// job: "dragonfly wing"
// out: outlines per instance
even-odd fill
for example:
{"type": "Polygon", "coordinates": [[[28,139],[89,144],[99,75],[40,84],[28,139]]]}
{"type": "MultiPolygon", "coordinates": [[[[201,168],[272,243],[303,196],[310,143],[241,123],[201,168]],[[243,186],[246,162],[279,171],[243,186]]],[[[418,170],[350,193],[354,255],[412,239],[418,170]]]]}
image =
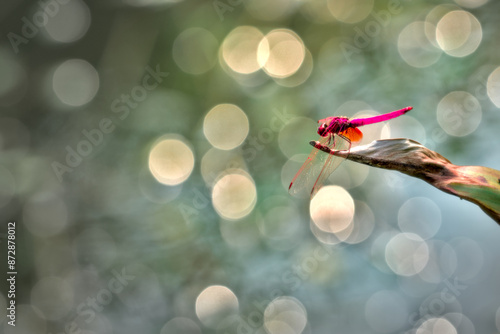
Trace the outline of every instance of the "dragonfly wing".
{"type": "MultiPolygon", "coordinates": [[[[343,158],[322,152],[322,155],[327,155],[326,160],[314,185],[311,191],[310,196],[312,199],[319,190],[323,185],[326,180],[333,172],[340,165],[344,159],[343,158]]],[[[339,151],[344,150],[349,150],[351,145],[349,140],[343,136],[334,135],[332,143],[328,146],[332,151],[335,150],[339,151]]]]}
{"type": "MultiPolygon", "coordinates": [[[[324,164],[330,155],[326,154],[315,148],[314,147],[310,154],[291,182],[289,188],[289,193],[294,196],[304,198],[310,197],[310,192],[324,164]]],[[[329,137],[325,137],[320,140],[321,145],[328,145],[329,141],[329,137]]]]}

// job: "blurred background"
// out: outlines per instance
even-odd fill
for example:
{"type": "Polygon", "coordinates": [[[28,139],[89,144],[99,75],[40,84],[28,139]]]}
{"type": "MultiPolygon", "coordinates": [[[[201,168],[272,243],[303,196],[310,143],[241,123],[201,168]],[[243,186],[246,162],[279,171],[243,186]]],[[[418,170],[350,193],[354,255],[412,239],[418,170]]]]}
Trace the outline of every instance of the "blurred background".
{"type": "Polygon", "coordinates": [[[0,333],[160,333],[274,334],[347,333],[500,333],[500,227],[475,205],[443,193],[424,182],[396,173],[344,161],[313,200],[290,197],[286,189],[311,150],[308,141],[317,139],[317,119],[338,115],[357,117],[375,115],[413,105],[413,111],[389,122],[364,127],[363,144],[382,138],[411,138],[460,165],[479,165],[499,169],[500,81],[500,2],[492,0],[418,1],[392,0],[214,0],[204,1],[172,0],[58,0],[26,1],[3,0],[0,16],[0,200],[1,232],[0,333]],[[7,222],[16,220],[16,327],[8,326],[7,229],[7,222]]]}

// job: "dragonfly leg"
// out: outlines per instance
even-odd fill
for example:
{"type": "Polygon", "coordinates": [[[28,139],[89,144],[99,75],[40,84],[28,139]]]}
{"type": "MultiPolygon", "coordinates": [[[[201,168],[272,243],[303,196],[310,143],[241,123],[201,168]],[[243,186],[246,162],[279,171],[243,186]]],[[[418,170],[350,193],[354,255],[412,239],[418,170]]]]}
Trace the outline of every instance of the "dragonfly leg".
{"type": "MultiPolygon", "coordinates": [[[[311,145],[317,149],[329,154],[331,154],[333,155],[332,151],[328,146],[324,145],[323,145],[318,141],[309,141],[310,145],[311,145]]],[[[350,139],[344,136],[340,135],[339,136],[341,137],[349,143],[349,149],[345,150],[340,150],[337,152],[343,152],[341,151],[348,152],[349,152],[351,144],[351,143],[350,139]]]]}
{"type": "Polygon", "coordinates": [[[350,151],[351,145],[352,145],[351,140],[347,137],[341,134],[338,134],[339,138],[340,137],[346,141],[347,141],[349,148],[347,150],[343,150],[347,152],[350,151]]]}

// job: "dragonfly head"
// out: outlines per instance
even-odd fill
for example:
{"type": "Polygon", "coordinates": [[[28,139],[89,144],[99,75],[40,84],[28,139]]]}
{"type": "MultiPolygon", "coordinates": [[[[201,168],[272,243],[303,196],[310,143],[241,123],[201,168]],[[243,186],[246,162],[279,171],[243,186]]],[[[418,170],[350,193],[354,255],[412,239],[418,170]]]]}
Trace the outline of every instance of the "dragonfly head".
{"type": "Polygon", "coordinates": [[[328,135],[328,130],[327,132],[328,125],[326,123],[322,123],[318,128],[317,132],[320,136],[325,137],[328,135]]]}

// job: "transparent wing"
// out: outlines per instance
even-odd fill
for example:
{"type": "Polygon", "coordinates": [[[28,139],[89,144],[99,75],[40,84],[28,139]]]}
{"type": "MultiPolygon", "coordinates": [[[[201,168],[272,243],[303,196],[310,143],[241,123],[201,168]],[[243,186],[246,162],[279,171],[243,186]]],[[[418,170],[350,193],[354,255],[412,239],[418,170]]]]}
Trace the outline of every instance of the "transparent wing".
{"type": "MultiPolygon", "coordinates": [[[[328,154],[321,154],[319,149],[313,148],[310,154],[304,163],[294,177],[291,182],[289,188],[289,193],[294,196],[304,198],[310,197],[310,191],[314,185],[315,181],[328,157],[328,154]]],[[[328,145],[331,138],[329,137],[324,137],[320,139],[320,143],[325,146],[328,145]]]]}
{"type": "MultiPolygon", "coordinates": [[[[294,177],[289,187],[289,193],[294,196],[305,198],[309,197],[312,198],[321,187],[330,174],[338,167],[343,160],[342,158],[331,155],[314,148],[313,148],[312,152],[294,177]]],[[[321,145],[326,146],[332,150],[346,150],[350,149],[350,142],[341,136],[335,135],[321,138],[320,143],[321,145]]]]}
{"type": "MultiPolygon", "coordinates": [[[[325,181],[333,172],[344,160],[343,158],[322,152],[324,154],[328,156],[326,161],[322,168],[320,173],[311,191],[310,197],[313,198],[314,196],[319,190],[323,185],[325,181]]],[[[333,137],[333,141],[329,147],[331,151],[335,150],[339,151],[344,150],[350,150],[351,143],[348,139],[342,136],[334,135],[333,137]]]]}

